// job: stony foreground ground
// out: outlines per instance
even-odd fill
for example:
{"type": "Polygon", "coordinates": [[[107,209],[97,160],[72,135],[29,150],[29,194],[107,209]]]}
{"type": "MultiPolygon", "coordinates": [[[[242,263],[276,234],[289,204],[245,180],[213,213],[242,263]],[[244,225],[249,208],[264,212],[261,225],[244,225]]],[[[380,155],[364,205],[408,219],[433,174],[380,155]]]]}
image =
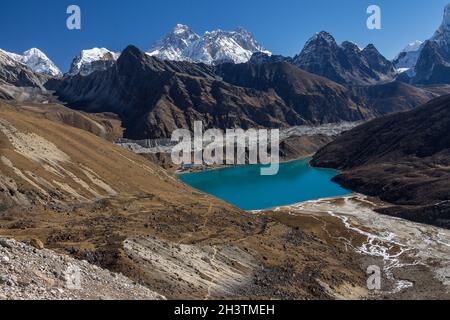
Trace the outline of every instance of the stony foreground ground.
{"type": "Polygon", "coordinates": [[[67,256],[58,254],[46,249],[40,250],[29,245],[11,240],[0,238],[0,299],[27,300],[57,300],[88,299],[92,300],[105,299],[147,300],[164,299],[161,295],[139,285],[122,275],[113,273],[90,264],[85,261],[76,260],[67,256]]]}

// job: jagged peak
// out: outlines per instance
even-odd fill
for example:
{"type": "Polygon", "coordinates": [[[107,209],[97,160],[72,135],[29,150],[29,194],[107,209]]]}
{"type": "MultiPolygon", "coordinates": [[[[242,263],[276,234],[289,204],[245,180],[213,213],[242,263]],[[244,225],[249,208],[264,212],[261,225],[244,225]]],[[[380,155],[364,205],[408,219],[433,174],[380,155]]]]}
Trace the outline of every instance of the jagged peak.
{"type": "Polygon", "coordinates": [[[310,40],[321,39],[328,41],[326,42],[331,42],[336,43],[336,41],[334,37],[329,32],[325,31],[319,31],[321,32],[317,32],[310,40]]]}
{"type": "Polygon", "coordinates": [[[102,48],[95,47],[90,49],[85,49],[80,52],[79,57],[93,57],[102,56],[106,54],[112,54],[114,55],[115,53],[106,48],[102,47],[102,48]]]}
{"type": "Polygon", "coordinates": [[[23,53],[22,55],[1,50],[5,54],[11,59],[18,63],[24,64],[35,73],[41,74],[49,76],[60,76],[62,73],[58,68],[48,57],[44,52],[37,48],[31,48],[23,53]]]}
{"type": "Polygon", "coordinates": [[[381,55],[381,54],[377,48],[376,48],[374,44],[371,43],[367,45],[362,51],[363,53],[365,52],[369,52],[376,53],[381,55]]]}
{"type": "Polygon", "coordinates": [[[122,55],[122,56],[126,56],[126,55],[130,54],[134,55],[143,54],[143,53],[140,49],[133,45],[129,45],[123,50],[122,55]]]}
{"type": "Polygon", "coordinates": [[[142,61],[148,55],[137,47],[133,45],[128,45],[123,51],[119,59],[118,58],[118,63],[120,64],[125,61],[129,62],[130,61],[142,61]]]}
{"type": "Polygon", "coordinates": [[[163,41],[168,38],[173,37],[185,38],[188,37],[199,37],[190,27],[184,24],[179,23],[174,26],[172,30],[168,33],[160,40],[155,43],[157,43],[163,41]]]}

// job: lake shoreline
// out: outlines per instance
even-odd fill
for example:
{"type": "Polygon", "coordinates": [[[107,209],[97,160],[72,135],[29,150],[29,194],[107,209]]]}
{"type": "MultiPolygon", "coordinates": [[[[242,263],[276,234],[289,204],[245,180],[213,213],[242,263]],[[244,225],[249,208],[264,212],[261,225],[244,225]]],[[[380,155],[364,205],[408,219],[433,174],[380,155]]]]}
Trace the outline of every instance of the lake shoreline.
{"type": "Polygon", "coordinates": [[[260,170],[264,165],[252,165],[238,166],[180,174],[176,176],[186,184],[200,191],[221,199],[245,211],[260,210],[267,210],[274,207],[286,205],[292,205],[299,202],[351,194],[351,191],[341,187],[331,180],[340,172],[330,169],[319,169],[311,167],[309,163],[311,157],[304,157],[300,160],[292,160],[281,163],[278,174],[271,176],[262,176],[260,170]]]}
{"type": "Polygon", "coordinates": [[[324,224],[328,234],[359,256],[364,268],[370,265],[381,267],[383,277],[382,284],[382,290],[372,293],[371,299],[406,299],[415,298],[432,299],[445,297],[450,298],[450,236],[449,230],[380,214],[376,210],[391,205],[382,200],[356,193],[347,196],[307,201],[292,205],[282,206],[267,210],[254,211],[253,214],[266,214],[275,216],[282,219],[306,221],[318,219],[334,219],[340,224],[339,228],[329,228],[324,224]]]}

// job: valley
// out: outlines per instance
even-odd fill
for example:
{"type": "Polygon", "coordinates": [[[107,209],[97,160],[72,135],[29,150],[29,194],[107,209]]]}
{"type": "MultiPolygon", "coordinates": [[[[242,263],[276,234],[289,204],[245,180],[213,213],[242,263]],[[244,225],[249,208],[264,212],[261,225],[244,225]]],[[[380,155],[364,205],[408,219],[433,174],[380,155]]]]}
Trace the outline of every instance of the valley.
{"type": "MultiPolygon", "coordinates": [[[[447,294],[448,236],[445,230],[383,216],[375,212],[390,205],[358,195],[312,201],[268,211],[246,212],[185,186],[151,162],[88,132],[90,128],[83,125],[81,129],[67,125],[60,120],[31,111],[29,107],[2,105],[2,177],[3,188],[0,218],[0,237],[10,237],[28,243],[33,239],[40,239],[46,248],[121,274],[167,298],[222,299],[252,298],[311,299],[445,298],[447,294]],[[383,269],[382,291],[368,291],[366,269],[373,264],[383,269]],[[33,132],[33,140],[42,143],[42,152],[36,153],[22,144],[29,138],[24,132],[33,132]],[[70,166],[70,162],[76,162],[78,170],[70,166]]],[[[33,297],[32,287],[22,284],[23,296],[33,297]]],[[[63,289],[64,283],[56,282],[52,288],[63,289]]]]}
{"type": "Polygon", "coordinates": [[[342,35],[321,31],[313,34],[300,51],[290,57],[271,53],[242,26],[229,31],[219,29],[198,34],[182,23],[144,50],[129,44],[115,50],[99,47],[80,50],[64,73],[41,49],[33,48],[19,54],[0,49],[0,300],[82,300],[89,299],[145,300],[184,299],[207,300],[359,300],[450,299],[450,5],[445,8],[442,25],[429,40],[412,42],[393,59],[387,59],[375,45],[368,42],[362,48],[350,40],[338,42],[342,35]],[[173,131],[181,128],[193,133],[196,123],[220,133],[228,129],[280,129],[280,171],[273,177],[261,176],[261,166],[239,166],[175,164],[171,159],[173,131]],[[82,289],[69,288],[64,270],[72,266],[81,271],[82,289]],[[373,271],[380,271],[381,288],[373,288],[369,282],[373,271]]]}

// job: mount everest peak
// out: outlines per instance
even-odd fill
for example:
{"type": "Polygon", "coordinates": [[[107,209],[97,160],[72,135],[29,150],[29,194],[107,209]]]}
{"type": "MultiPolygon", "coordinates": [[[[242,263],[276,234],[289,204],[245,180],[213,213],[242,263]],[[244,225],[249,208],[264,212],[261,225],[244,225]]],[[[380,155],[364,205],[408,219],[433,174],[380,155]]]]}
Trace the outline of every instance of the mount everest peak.
{"type": "Polygon", "coordinates": [[[188,26],[181,24],[177,24],[170,33],[167,34],[161,39],[154,44],[148,52],[149,56],[154,56],[160,59],[165,60],[181,61],[184,60],[183,52],[196,40],[200,39],[200,36],[191,30],[188,26]]]}

